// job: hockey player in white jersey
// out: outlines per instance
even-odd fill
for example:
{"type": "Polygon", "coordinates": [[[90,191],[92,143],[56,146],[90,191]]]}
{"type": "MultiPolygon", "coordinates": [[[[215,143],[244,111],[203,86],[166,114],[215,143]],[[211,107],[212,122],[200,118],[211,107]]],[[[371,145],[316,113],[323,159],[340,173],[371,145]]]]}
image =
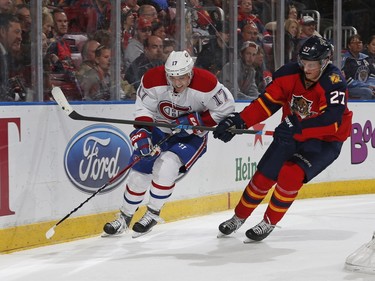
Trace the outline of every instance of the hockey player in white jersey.
{"type": "MultiPolygon", "coordinates": [[[[146,212],[140,220],[133,225],[133,237],[137,237],[150,231],[160,220],[160,211],[172,193],[177,179],[182,173],[186,173],[206,151],[208,132],[195,130],[181,130],[176,133],[160,146],[160,153],[153,153],[153,146],[168,135],[173,133],[169,128],[143,127],[137,127],[130,135],[134,149],[133,155],[142,159],[130,169],[119,215],[117,219],[104,225],[104,232],[109,235],[114,235],[122,233],[129,228],[132,218],[148,191],[149,199],[146,212]]],[[[165,65],[148,70],[143,77],[140,86],[137,91],[137,96],[135,104],[135,120],[154,122],[165,122],[173,124],[190,125],[215,126],[230,113],[234,111],[234,99],[230,91],[221,84],[213,74],[208,71],[194,67],[194,62],[187,51],[175,51],[170,54],[165,65]]]]}

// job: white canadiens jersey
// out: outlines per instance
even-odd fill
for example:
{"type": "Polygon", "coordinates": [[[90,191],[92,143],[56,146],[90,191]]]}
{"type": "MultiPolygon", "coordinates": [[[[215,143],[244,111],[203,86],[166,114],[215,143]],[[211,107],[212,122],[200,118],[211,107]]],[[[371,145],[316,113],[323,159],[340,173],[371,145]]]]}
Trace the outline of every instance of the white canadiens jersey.
{"type": "MultiPolygon", "coordinates": [[[[140,86],[137,91],[135,118],[136,120],[145,121],[171,123],[178,117],[194,112],[200,113],[204,126],[215,126],[224,118],[235,110],[235,105],[233,96],[229,90],[220,83],[212,73],[203,69],[193,68],[194,73],[189,87],[181,93],[173,93],[173,87],[168,84],[166,77],[164,66],[160,66],[149,70],[145,73],[140,86]]],[[[159,128],[166,133],[170,133],[170,128],[159,128]]]]}

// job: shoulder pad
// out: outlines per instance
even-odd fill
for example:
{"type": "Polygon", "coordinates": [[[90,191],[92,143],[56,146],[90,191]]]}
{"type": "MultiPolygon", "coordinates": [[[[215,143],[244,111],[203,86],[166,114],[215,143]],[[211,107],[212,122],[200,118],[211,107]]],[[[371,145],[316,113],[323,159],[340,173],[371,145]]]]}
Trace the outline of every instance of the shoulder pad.
{"type": "Polygon", "coordinates": [[[218,81],[215,75],[210,72],[207,70],[199,68],[193,68],[193,72],[194,72],[192,80],[190,86],[189,84],[189,88],[199,91],[204,92],[210,92],[216,88],[218,81]]]}
{"type": "Polygon", "coordinates": [[[166,75],[165,73],[164,66],[160,66],[158,67],[152,68],[147,71],[144,75],[142,79],[142,81],[144,88],[151,88],[153,87],[167,85],[166,75]]]}

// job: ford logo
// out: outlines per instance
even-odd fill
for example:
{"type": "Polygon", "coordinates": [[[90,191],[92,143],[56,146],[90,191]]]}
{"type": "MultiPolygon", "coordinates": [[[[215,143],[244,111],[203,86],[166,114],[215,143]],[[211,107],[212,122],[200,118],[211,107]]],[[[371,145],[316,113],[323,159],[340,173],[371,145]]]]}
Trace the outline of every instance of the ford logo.
{"type": "MultiPolygon", "coordinates": [[[[132,146],[129,139],[122,131],[115,127],[110,125],[94,125],[87,127],[75,134],[68,144],[64,154],[64,165],[66,173],[72,183],[79,189],[84,192],[93,193],[99,188],[106,184],[123,169],[127,166],[133,150],[132,146]]],[[[102,192],[108,192],[114,189],[117,185],[123,181],[127,174],[127,172],[114,182],[106,187],[102,192]]]]}

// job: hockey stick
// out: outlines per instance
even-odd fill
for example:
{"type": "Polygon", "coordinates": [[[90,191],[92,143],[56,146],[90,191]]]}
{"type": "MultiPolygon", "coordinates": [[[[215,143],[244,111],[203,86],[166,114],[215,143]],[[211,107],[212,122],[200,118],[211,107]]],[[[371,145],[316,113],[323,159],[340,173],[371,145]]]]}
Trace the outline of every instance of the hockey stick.
{"type": "MultiPolygon", "coordinates": [[[[64,217],[48,230],[45,235],[47,239],[50,239],[55,233],[55,228],[64,221],[68,218],[79,209],[86,203],[103,190],[108,186],[114,182],[120,177],[128,170],[131,168],[140,161],[142,157],[136,157],[134,160],[121,170],[118,174],[113,177],[106,183],[102,186],[89,197],[64,217]]],[[[160,145],[168,140],[173,134],[169,135],[168,135],[164,138],[157,144],[153,147],[152,152],[156,153],[160,147],[160,145]]]]}
{"type": "MultiPolygon", "coordinates": [[[[54,87],[52,90],[52,94],[55,100],[58,104],[71,119],[77,120],[92,121],[97,122],[114,123],[134,125],[145,126],[161,127],[175,129],[195,130],[206,131],[215,131],[214,127],[203,126],[181,125],[175,125],[167,123],[153,122],[149,122],[133,120],[129,120],[106,118],[101,117],[85,116],[80,114],[72,108],[61,89],[58,87],[54,87]]],[[[230,131],[235,134],[248,134],[269,135],[273,135],[273,131],[246,130],[248,129],[231,129],[230,131]]]]}

